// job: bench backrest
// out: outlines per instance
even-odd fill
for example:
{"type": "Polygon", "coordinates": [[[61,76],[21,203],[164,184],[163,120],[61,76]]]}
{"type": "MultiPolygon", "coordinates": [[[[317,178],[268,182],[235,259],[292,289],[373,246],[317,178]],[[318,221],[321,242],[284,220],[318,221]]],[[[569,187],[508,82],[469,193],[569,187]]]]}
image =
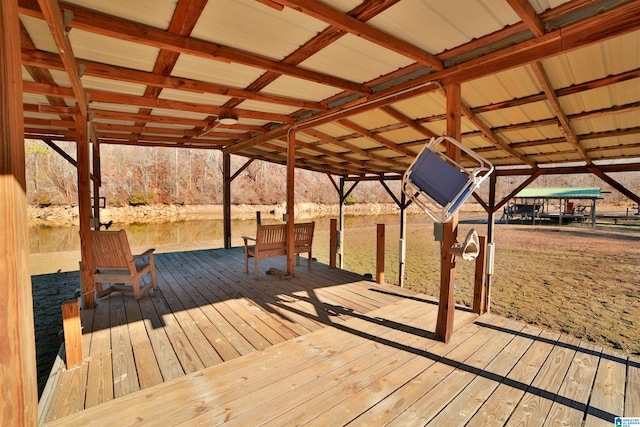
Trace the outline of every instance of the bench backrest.
{"type": "Polygon", "coordinates": [[[302,246],[311,246],[313,238],[315,222],[311,222],[305,223],[294,224],[294,236],[295,246],[299,247],[302,246]]]}
{"type": "MultiPolygon", "coordinates": [[[[271,224],[269,225],[258,225],[256,235],[256,250],[262,250],[277,249],[286,247],[286,240],[287,224],[271,224]]],[[[294,224],[294,238],[295,246],[310,246],[312,242],[315,222],[294,224]]]]}

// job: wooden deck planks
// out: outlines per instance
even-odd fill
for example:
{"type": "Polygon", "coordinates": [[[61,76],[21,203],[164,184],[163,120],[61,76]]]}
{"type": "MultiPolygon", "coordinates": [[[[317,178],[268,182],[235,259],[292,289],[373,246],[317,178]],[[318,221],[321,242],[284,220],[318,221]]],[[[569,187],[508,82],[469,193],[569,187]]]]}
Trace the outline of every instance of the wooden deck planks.
{"type": "Polygon", "coordinates": [[[627,365],[627,358],[611,350],[605,349],[602,353],[591,395],[591,398],[584,427],[603,426],[609,426],[613,423],[616,416],[621,416],[624,412],[624,405],[627,365]]]}
{"type": "Polygon", "coordinates": [[[492,393],[482,406],[469,421],[468,426],[503,426],[507,421],[517,406],[520,400],[535,378],[559,339],[561,335],[545,331],[530,332],[530,335],[535,335],[536,339],[520,359],[514,362],[514,366],[504,379],[492,393]]]}
{"type": "Polygon", "coordinates": [[[640,392],[629,392],[634,390],[636,391],[640,390],[640,359],[635,357],[630,357],[628,360],[627,380],[625,396],[625,404],[624,417],[636,417],[640,412],[640,392]]]}
{"type": "MultiPolygon", "coordinates": [[[[185,424],[280,425],[312,424],[317,425],[381,425],[573,425],[609,425],[613,415],[637,416],[640,373],[638,361],[562,336],[493,315],[479,317],[465,311],[456,311],[456,332],[448,345],[432,340],[437,305],[427,297],[402,289],[364,281],[358,276],[315,263],[312,273],[303,268],[292,278],[262,275],[259,280],[244,274],[241,252],[215,250],[157,255],[159,291],[138,301],[118,293],[99,300],[97,309],[81,313],[87,333],[83,338],[85,364],[78,370],[60,372],[58,386],[66,388],[48,398],[49,406],[43,410],[43,418],[56,425],[86,425],[157,423],[165,425],[185,424]]],[[[263,268],[281,268],[282,259],[265,259],[263,268]]]]}
{"type": "Polygon", "coordinates": [[[588,404],[602,349],[594,345],[588,343],[582,342],[579,347],[559,391],[545,422],[545,426],[566,425],[566,426],[581,425],[583,421],[585,412],[588,404]]]}

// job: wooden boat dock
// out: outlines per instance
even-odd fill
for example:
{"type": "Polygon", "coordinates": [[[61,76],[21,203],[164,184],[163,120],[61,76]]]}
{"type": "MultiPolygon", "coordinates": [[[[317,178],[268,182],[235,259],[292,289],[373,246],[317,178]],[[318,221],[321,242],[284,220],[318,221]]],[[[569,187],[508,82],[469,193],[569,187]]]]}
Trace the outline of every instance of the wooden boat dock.
{"type": "Polygon", "coordinates": [[[579,340],[491,314],[478,316],[463,308],[456,310],[453,336],[447,344],[434,340],[437,306],[434,298],[397,287],[369,282],[354,274],[314,262],[312,272],[301,263],[294,278],[263,274],[268,268],[284,269],[285,257],[262,260],[260,280],[245,274],[241,248],[157,254],[159,290],[136,301],[132,296],[117,293],[99,300],[96,309],[82,310],[84,364],[68,371],[60,361],[55,365],[39,406],[40,423],[53,426],[96,425],[346,425],[528,425],[611,426],[615,417],[640,415],[640,361],[579,340]]]}

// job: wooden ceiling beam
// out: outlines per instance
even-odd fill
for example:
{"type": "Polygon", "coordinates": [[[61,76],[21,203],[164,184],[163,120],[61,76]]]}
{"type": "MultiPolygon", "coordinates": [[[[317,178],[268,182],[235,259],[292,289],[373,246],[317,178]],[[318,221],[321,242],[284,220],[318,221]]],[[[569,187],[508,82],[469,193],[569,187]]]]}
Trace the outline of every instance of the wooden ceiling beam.
{"type": "Polygon", "coordinates": [[[38,0],[38,4],[51,33],[73,90],[78,108],[82,116],[87,116],[88,111],[87,102],[80,78],[78,66],[69,40],[67,34],[62,14],[57,0],[38,0]]]}
{"type": "Polygon", "coordinates": [[[398,153],[407,156],[415,156],[415,154],[393,142],[361,126],[350,120],[344,119],[340,119],[335,122],[340,125],[345,127],[357,133],[362,136],[398,153]]]}
{"type": "MultiPolygon", "coordinates": [[[[372,91],[364,85],[334,76],[301,68],[247,52],[203,40],[184,37],[146,25],[132,22],[65,3],[64,8],[74,13],[74,18],[69,25],[73,28],[105,36],[175,52],[181,54],[185,54],[216,61],[231,62],[275,72],[313,82],[363,94],[368,94],[372,91]]],[[[25,2],[20,2],[20,12],[32,16],[41,17],[39,11],[31,9],[25,2]]],[[[43,2],[55,0],[38,0],[43,2]]]]}
{"type": "Polygon", "coordinates": [[[548,76],[541,63],[536,61],[530,64],[536,77],[546,96],[551,109],[556,116],[560,124],[560,129],[567,141],[572,145],[587,164],[591,164],[592,162],[585,150],[585,149],[580,143],[577,136],[572,128],[566,115],[562,109],[548,76]]]}
{"type": "Polygon", "coordinates": [[[485,137],[495,146],[501,149],[530,166],[535,167],[537,166],[536,162],[530,159],[520,152],[509,146],[509,144],[505,142],[480,118],[474,114],[466,103],[462,103],[461,111],[464,116],[476,126],[485,137]]]}
{"type": "Polygon", "coordinates": [[[435,70],[440,70],[444,69],[443,61],[431,54],[407,42],[397,38],[348,15],[326,4],[316,0],[279,0],[277,2],[322,21],[334,27],[338,28],[402,55],[431,68],[435,70]]]}
{"type": "MultiPolygon", "coordinates": [[[[555,93],[558,98],[579,93],[585,91],[608,86],[626,81],[640,78],[640,69],[634,69],[614,75],[611,75],[603,78],[576,84],[563,88],[555,89],[555,93]]],[[[542,93],[505,101],[472,108],[472,112],[476,114],[524,105],[545,100],[547,99],[543,91],[542,93]]]]}
{"type": "Polygon", "coordinates": [[[508,3],[513,10],[533,33],[537,37],[544,35],[545,32],[544,23],[538,16],[528,0],[507,0],[508,3]]]}
{"type": "Polygon", "coordinates": [[[407,168],[408,164],[382,156],[376,155],[368,151],[348,143],[332,137],[314,129],[306,129],[301,132],[328,143],[336,145],[356,154],[375,161],[384,162],[391,165],[399,167],[407,168]]]}
{"type": "MultiPolygon", "coordinates": [[[[303,100],[268,94],[257,93],[216,84],[178,77],[157,75],[157,74],[83,60],[76,61],[85,66],[85,75],[124,82],[199,93],[207,93],[216,95],[229,96],[258,101],[267,103],[284,105],[303,109],[323,111],[327,109],[325,105],[317,102],[303,100]]],[[[22,63],[26,65],[56,70],[64,70],[64,67],[58,55],[37,51],[22,49],[22,63]]]]}
{"type": "Polygon", "coordinates": [[[582,21],[561,29],[547,33],[542,36],[529,40],[489,53],[485,55],[412,80],[393,87],[397,91],[418,86],[426,82],[435,80],[445,85],[455,83],[462,83],[476,79],[547,58],[555,56],[632,32],[640,29],[640,2],[631,2],[582,21]]]}
{"type": "MultiPolygon", "coordinates": [[[[182,36],[189,36],[200,17],[208,1],[209,0],[179,0],[176,7],[167,31],[182,36]]],[[[152,73],[165,76],[170,75],[179,57],[179,53],[165,50],[160,50],[153,69],[152,73]]],[[[151,98],[157,98],[160,96],[162,89],[154,86],[148,85],[145,91],[144,97],[151,98]]],[[[141,108],[139,114],[146,115],[150,115],[152,111],[150,108],[141,108]]],[[[144,125],[144,122],[140,122],[136,125],[144,125]]]]}
{"type": "MultiPolygon", "coordinates": [[[[293,119],[285,115],[240,109],[229,109],[203,104],[191,103],[180,101],[144,97],[91,90],[86,90],[86,93],[90,94],[90,101],[123,105],[186,111],[199,113],[212,114],[234,114],[240,117],[259,120],[283,122],[292,122],[293,119]]],[[[42,83],[36,83],[25,81],[23,83],[23,90],[28,93],[33,93],[51,96],[72,97],[73,93],[71,89],[42,83]]],[[[216,118],[211,118],[212,122],[216,118]]]]}
{"type": "Polygon", "coordinates": [[[427,138],[437,137],[438,135],[426,128],[422,126],[415,121],[406,116],[399,111],[394,108],[390,106],[384,106],[380,109],[392,117],[397,120],[402,124],[409,128],[414,130],[422,135],[427,138]]]}
{"type": "MultiPolygon", "coordinates": [[[[281,62],[296,66],[313,55],[317,52],[325,48],[348,33],[336,27],[328,27],[283,59],[281,62]]],[[[401,0],[376,0],[372,1],[365,1],[349,12],[348,15],[363,22],[367,21],[395,4],[401,0]]],[[[256,92],[260,91],[282,75],[278,73],[268,71],[246,87],[246,90],[256,92]]],[[[236,107],[243,100],[235,98],[225,103],[225,106],[231,108],[236,107]]]]}

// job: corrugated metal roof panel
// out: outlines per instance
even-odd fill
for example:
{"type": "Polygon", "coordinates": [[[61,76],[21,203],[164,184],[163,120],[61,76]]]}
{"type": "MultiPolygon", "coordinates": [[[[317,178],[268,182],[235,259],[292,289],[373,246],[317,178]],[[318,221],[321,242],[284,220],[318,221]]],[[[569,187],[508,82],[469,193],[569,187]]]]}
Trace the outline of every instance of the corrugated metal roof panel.
{"type": "Polygon", "coordinates": [[[543,92],[540,87],[532,78],[532,72],[529,66],[514,68],[465,83],[461,85],[462,96],[464,100],[471,108],[481,106],[488,105],[513,99],[522,98],[531,95],[537,94],[543,92]]]}
{"type": "Polygon", "coordinates": [[[298,12],[290,8],[285,8],[280,11],[252,0],[216,0],[208,3],[191,35],[196,38],[254,53],[274,59],[281,60],[322,30],[327,27],[327,24],[298,12]]]}
{"type": "Polygon", "coordinates": [[[279,77],[264,88],[261,92],[293,98],[319,102],[342,92],[340,89],[328,85],[312,82],[294,77],[284,76],[279,77]]]}
{"type": "Polygon", "coordinates": [[[300,66],[308,69],[349,80],[354,82],[363,83],[389,73],[413,63],[411,59],[387,49],[378,46],[371,42],[353,35],[347,34],[302,62],[300,66]]]}
{"type": "Polygon", "coordinates": [[[107,92],[119,93],[129,95],[142,96],[145,92],[146,86],[141,84],[127,82],[84,75],[82,79],[83,88],[91,90],[92,89],[107,92]]]}
{"type": "Polygon", "coordinates": [[[104,36],[76,29],[74,29],[68,33],[73,47],[73,52],[76,58],[113,65],[126,68],[152,72],[160,49],[136,43],[104,36]]]}
{"type": "Polygon", "coordinates": [[[178,0],[111,0],[107,1],[101,0],[65,0],[65,3],[75,4],[81,7],[120,17],[131,21],[143,23],[157,28],[164,29],[168,28],[178,0]]]}
{"type": "Polygon", "coordinates": [[[199,104],[220,106],[232,98],[226,96],[208,93],[200,93],[184,91],[168,88],[164,88],[158,97],[160,99],[180,101],[199,104]]]}
{"type": "Polygon", "coordinates": [[[254,67],[201,58],[189,55],[182,54],[178,59],[171,73],[172,76],[187,78],[211,83],[215,83],[236,88],[244,88],[250,84],[265,72],[264,71],[254,67]]]}
{"type": "Polygon", "coordinates": [[[520,191],[515,197],[524,198],[575,198],[573,199],[582,198],[601,198],[601,189],[598,187],[570,188],[556,188],[526,188],[520,191]]]}
{"type": "Polygon", "coordinates": [[[446,0],[415,0],[413,1],[402,1],[369,21],[371,25],[402,39],[428,52],[439,53],[446,50],[496,31],[520,20],[506,2],[499,2],[488,0],[466,1],[463,6],[458,2],[446,0]]]}

